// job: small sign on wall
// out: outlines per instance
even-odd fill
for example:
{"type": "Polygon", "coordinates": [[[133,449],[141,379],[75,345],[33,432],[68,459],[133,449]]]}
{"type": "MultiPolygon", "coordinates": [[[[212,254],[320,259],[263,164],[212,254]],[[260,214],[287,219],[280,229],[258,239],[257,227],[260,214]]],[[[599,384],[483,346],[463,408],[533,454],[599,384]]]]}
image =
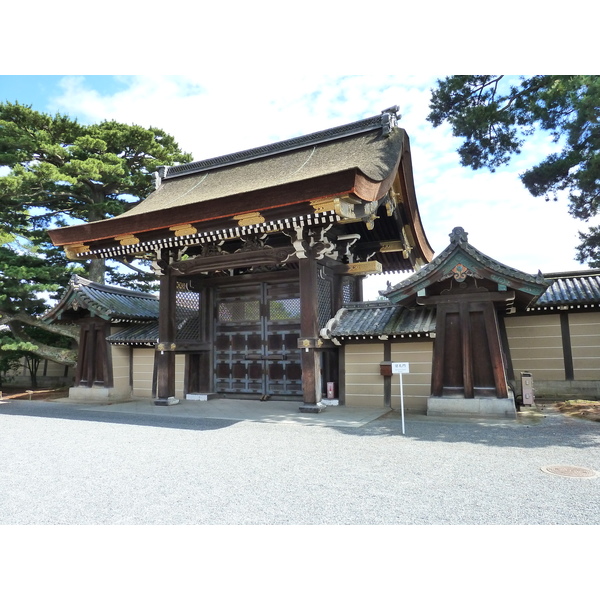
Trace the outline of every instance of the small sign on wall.
{"type": "Polygon", "coordinates": [[[410,372],[409,369],[409,363],[407,362],[392,362],[392,373],[395,374],[405,374],[410,372]]]}

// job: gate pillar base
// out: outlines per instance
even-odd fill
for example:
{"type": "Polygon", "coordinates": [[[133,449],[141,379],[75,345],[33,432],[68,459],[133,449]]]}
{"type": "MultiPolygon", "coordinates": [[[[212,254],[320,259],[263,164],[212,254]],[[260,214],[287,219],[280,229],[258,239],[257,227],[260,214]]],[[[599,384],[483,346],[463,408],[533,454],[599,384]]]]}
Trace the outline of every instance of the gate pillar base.
{"type": "Polygon", "coordinates": [[[303,413],[318,413],[322,412],[326,409],[326,405],[320,402],[315,404],[311,403],[304,403],[299,407],[299,411],[303,413]]]}
{"type": "Polygon", "coordinates": [[[508,398],[482,397],[469,398],[447,397],[429,397],[427,404],[427,415],[432,416],[481,417],[516,418],[516,410],[513,396],[510,392],[508,398]]]}
{"type": "Polygon", "coordinates": [[[179,403],[179,399],[178,399],[174,397],[170,397],[168,398],[158,398],[154,400],[154,404],[157,406],[169,406],[174,405],[179,403]]]}

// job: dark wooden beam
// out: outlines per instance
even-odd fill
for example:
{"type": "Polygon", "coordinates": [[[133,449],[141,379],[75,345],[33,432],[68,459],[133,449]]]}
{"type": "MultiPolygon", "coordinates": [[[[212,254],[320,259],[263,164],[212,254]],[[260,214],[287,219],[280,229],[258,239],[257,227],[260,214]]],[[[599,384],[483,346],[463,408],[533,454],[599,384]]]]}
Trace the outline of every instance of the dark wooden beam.
{"type": "Polygon", "coordinates": [[[513,301],[515,297],[515,291],[508,291],[506,292],[490,292],[470,293],[460,294],[460,293],[435,296],[416,297],[417,304],[425,306],[432,305],[448,304],[473,302],[482,301],[490,301],[496,304],[501,304],[513,301]]]}
{"type": "Polygon", "coordinates": [[[293,245],[281,248],[266,248],[254,251],[242,251],[234,253],[202,257],[197,257],[187,260],[174,262],[170,268],[175,274],[189,276],[206,272],[225,269],[231,269],[265,265],[278,265],[287,260],[296,261],[293,245]]]}
{"type": "MultiPolygon", "coordinates": [[[[301,312],[300,339],[314,340],[318,339],[318,321],[317,262],[309,249],[306,258],[299,260],[300,295],[300,306],[301,312]]],[[[304,405],[300,407],[300,412],[321,412],[325,406],[320,402],[322,398],[321,365],[321,351],[312,345],[309,347],[305,347],[301,350],[302,384],[304,399],[304,405]]]]}
{"type": "MultiPolygon", "coordinates": [[[[176,403],[175,397],[175,340],[176,322],[175,318],[176,286],[176,279],[169,268],[165,268],[160,278],[159,301],[159,343],[156,350],[157,382],[157,397],[154,404],[161,405],[167,405],[176,403]]],[[[162,260],[169,264],[169,252],[163,249],[162,260]]]]}
{"type": "Polygon", "coordinates": [[[474,398],[473,361],[475,359],[472,355],[472,334],[471,321],[469,313],[469,305],[462,303],[459,306],[461,338],[462,361],[463,373],[464,398],[474,398]]]}
{"type": "Polygon", "coordinates": [[[496,394],[498,398],[508,398],[508,389],[505,369],[501,346],[500,330],[497,316],[495,308],[487,302],[483,308],[485,325],[488,341],[489,349],[496,389],[496,394]]]}
{"type": "Polygon", "coordinates": [[[568,381],[572,381],[575,379],[574,374],[574,370],[569,319],[569,314],[563,311],[560,315],[561,335],[562,339],[563,355],[564,360],[565,378],[568,381]]]}

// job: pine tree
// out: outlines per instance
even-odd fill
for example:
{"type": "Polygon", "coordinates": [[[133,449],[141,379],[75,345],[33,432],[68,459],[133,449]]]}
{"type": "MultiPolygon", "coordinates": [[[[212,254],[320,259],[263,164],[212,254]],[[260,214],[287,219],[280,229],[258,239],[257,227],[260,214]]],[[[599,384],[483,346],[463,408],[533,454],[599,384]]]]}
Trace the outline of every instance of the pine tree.
{"type": "MultiPolygon", "coordinates": [[[[584,221],[598,215],[600,210],[600,75],[540,75],[510,79],[501,75],[463,75],[448,77],[437,82],[437,87],[433,89],[428,120],[436,127],[445,122],[450,123],[454,135],[465,139],[458,151],[463,165],[476,169],[487,168],[492,171],[508,162],[514,154],[519,154],[526,138],[536,131],[548,131],[557,145],[557,151],[549,155],[541,162],[521,175],[522,182],[533,196],[555,201],[562,192],[567,194],[570,214],[584,221]]],[[[594,267],[600,267],[600,227],[591,227],[588,232],[580,234],[582,242],[578,247],[577,259],[594,267]]]]}
{"type": "Polygon", "coordinates": [[[5,166],[0,177],[0,323],[10,327],[0,344],[0,350],[30,352],[66,364],[75,364],[76,352],[70,347],[77,336],[71,327],[45,325],[37,319],[63,291],[72,273],[77,272],[96,282],[115,282],[143,290],[154,289],[156,276],[142,261],[131,264],[91,260],[84,264],[69,262],[62,249],[53,246],[47,234],[48,229],[66,225],[100,220],[120,214],[148,195],[153,187],[153,174],[159,166],[192,161],[192,156],[180,150],[173,137],[158,129],[107,121],[97,124],[83,125],[65,115],[47,115],[20,103],[0,103],[0,168],[5,166]],[[52,342],[48,335],[62,335],[52,342]]]}

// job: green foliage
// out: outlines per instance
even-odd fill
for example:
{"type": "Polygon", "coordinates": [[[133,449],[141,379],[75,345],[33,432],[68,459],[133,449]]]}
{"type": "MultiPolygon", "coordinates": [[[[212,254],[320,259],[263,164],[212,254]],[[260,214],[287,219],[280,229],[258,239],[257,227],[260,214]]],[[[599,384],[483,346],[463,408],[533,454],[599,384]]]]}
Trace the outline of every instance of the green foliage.
{"type": "MultiPolygon", "coordinates": [[[[5,376],[5,374],[10,372],[19,368],[21,362],[22,354],[20,351],[4,350],[0,345],[0,390],[2,389],[2,385],[10,381],[10,375],[5,376]]],[[[0,344],[2,339],[0,336],[0,344]]]]}
{"type": "MultiPolygon", "coordinates": [[[[508,162],[514,154],[520,153],[525,139],[535,131],[541,130],[549,132],[557,145],[557,151],[521,175],[522,182],[533,196],[556,200],[563,190],[568,196],[570,214],[585,221],[597,215],[600,209],[600,76],[588,75],[540,75],[509,80],[505,76],[473,75],[469,76],[452,76],[438,82],[432,93],[428,120],[436,127],[447,121],[452,127],[453,135],[465,138],[458,151],[463,165],[476,169],[487,168],[492,171],[508,162]]],[[[590,266],[600,267],[600,232],[591,227],[587,234],[580,234],[582,242],[578,247],[578,261],[588,260],[590,266]]]]}
{"type": "Polygon", "coordinates": [[[33,316],[39,315],[47,310],[46,300],[40,294],[52,294],[65,286],[70,276],[70,272],[66,267],[66,261],[56,260],[61,256],[56,253],[46,254],[39,248],[25,242],[19,246],[12,244],[6,244],[0,247],[0,315],[7,313],[17,313],[21,311],[33,316]]]}
{"type": "Polygon", "coordinates": [[[118,215],[152,191],[152,174],[159,166],[191,161],[192,156],[182,152],[171,136],[156,128],[145,129],[139,126],[106,121],[99,124],[81,125],[63,115],[49,116],[17,103],[0,103],[0,166],[10,166],[11,174],[0,178],[0,201],[2,205],[0,220],[19,226],[21,231],[29,225],[39,228],[65,223],[59,219],[74,219],[85,222],[118,215]]]}
{"type": "MultiPolygon", "coordinates": [[[[159,166],[192,161],[191,155],[182,152],[172,137],[161,130],[107,121],[97,124],[83,125],[65,115],[49,115],[37,112],[28,106],[7,102],[0,104],[0,167],[8,167],[8,172],[0,178],[0,323],[10,323],[12,342],[5,341],[6,351],[31,352],[45,333],[15,324],[23,315],[38,316],[47,311],[49,299],[60,297],[72,274],[77,273],[100,282],[104,272],[103,261],[93,260],[85,264],[69,262],[62,249],[53,246],[47,234],[47,229],[103,219],[121,214],[153,190],[153,174],[159,166]]],[[[156,279],[146,263],[125,264],[133,269],[131,275],[118,268],[124,264],[113,262],[108,265],[108,282],[140,289],[151,289],[156,279]]],[[[71,338],[61,340],[54,338],[43,342],[58,347],[71,343],[71,338]]]]}

